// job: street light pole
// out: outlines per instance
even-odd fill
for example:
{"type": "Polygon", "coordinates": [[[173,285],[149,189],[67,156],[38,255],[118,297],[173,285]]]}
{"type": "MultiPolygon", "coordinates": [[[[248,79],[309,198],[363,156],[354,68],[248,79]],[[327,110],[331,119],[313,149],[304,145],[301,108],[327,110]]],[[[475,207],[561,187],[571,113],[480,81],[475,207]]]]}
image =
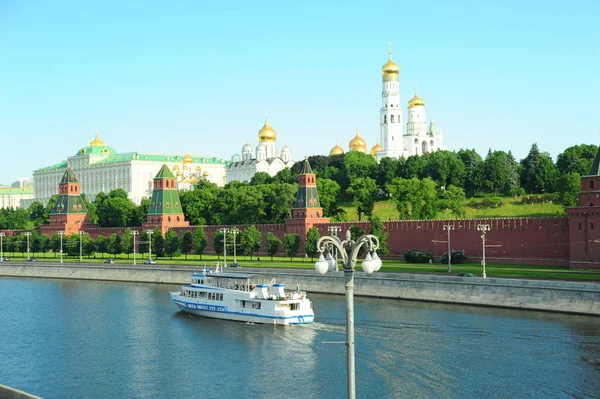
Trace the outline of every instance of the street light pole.
{"type": "Polygon", "coordinates": [[[454,225],[447,224],[449,225],[443,225],[443,229],[447,231],[447,235],[448,253],[447,251],[448,259],[448,272],[450,273],[452,272],[451,261],[451,247],[450,234],[451,230],[454,230],[454,225]]]}
{"type": "Polygon", "coordinates": [[[482,240],[482,248],[483,252],[482,256],[482,260],[481,265],[482,263],[483,272],[482,277],[486,279],[486,275],[485,250],[486,246],[485,241],[486,233],[491,230],[490,229],[490,225],[488,224],[480,224],[477,226],[477,230],[482,232],[481,236],[482,240]]]}
{"type": "Polygon", "coordinates": [[[240,233],[240,232],[237,228],[233,228],[231,231],[231,233],[233,236],[233,243],[234,259],[234,263],[237,263],[236,252],[236,235],[240,233]]]}
{"type": "Polygon", "coordinates": [[[78,233],[80,237],[80,246],[79,250],[80,264],[82,261],[82,238],[83,234],[86,234],[82,231],[79,231],[78,233]]]}
{"type": "Polygon", "coordinates": [[[59,231],[58,233],[60,237],[60,262],[62,265],[63,261],[63,235],[66,233],[63,231],[59,231]]]}
{"type": "Polygon", "coordinates": [[[152,241],[151,237],[153,233],[153,231],[152,230],[148,230],[147,232],[149,239],[148,237],[149,249],[149,259],[152,260],[152,256],[151,245],[152,241]]]}
{"type": "Polygon", "coordinates": [[[27,258],[29,261],[30,257],[30,240],[31,232],[25,232],[25,234],[27,242],[27,258]]]}
{"type": "Polygon", "coordinates": [[[354,301],[353,296],[355,267],[358,254],[362,246],[366,244],[368,247],[368,251],[364,261],[362,263],[362,269],[366,274],[370,274],[378,270],[381,266],[381,261],[375,252],[379,247],[379,241],[377,237],[370,234],[361,236],[355,241],[351,240],[351,236],[350,231],[346,231],[346,240],[342,241],[337,236],[325,236],[320,238],[317,242],[317,249],[321,254],[318,261],[315,264],[316,271],[321,274],[325,274],[331,266],[329,261],[323,256],[323,252],[327,247],[327,245],[333,245],[339,252],[342,258],[342,263],[344,268],[346,301],[346,340],[345,344],[347,348],[347,379],[348,399],[355,399],[355,354],[354,331],[354,301]]]}
{"type": "Polygon", "coordinates": [[[132,232],[133,240],[133,264],[136,265],[136,236],[138,235],[138,231],[137,230],[133,230],[132,232]]]}
{"type": "Polygon", "coordinates": [[[3,238],[5,237],[5,233],[4,232],[0,232],[0,262],[4,262],[3,247],[3,238]]]}
{"type": "MultiPolygon", "coordinates": [[[[341,230],[341,226],[329,226],[328,229],[329,235],[337,237],[337,233],[341,230]]],[[[337,262],[337,258],[338,254],[336,249],[334,252],[333,264],[335,265],[335,270],[329,270],[332,271],[337,271],[337,267],[338,263],[337,262]]],[[[328,254],[328,257],[331,258],[331,255],[328,254]]],[[[334,247],[331,248],[334,249],[334,247]]]]}
{"type": "Polygon", "coordinates": [[[226,261],[226,255],[227,251],[226,244],[226,239],[227,233],[231,230],[228,228],[222,228],[219,230],[223,233],[224,253],[224,260],[223,267],[225,267],[227,266],[226,261]]]}

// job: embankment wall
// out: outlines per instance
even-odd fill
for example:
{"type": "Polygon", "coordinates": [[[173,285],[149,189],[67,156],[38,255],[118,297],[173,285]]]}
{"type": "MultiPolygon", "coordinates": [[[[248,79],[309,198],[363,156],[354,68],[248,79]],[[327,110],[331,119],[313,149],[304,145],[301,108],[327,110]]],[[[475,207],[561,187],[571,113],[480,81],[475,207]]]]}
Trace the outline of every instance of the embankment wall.
{"type": "MultiPolygon", "coordinates": [[[[463,278],[454,276],[433,276],[392,273],[378,273],[368,276],[358,271],[355,275],[355,295],[363,296],[487,306],[595,315],[600,316],[600,284],[575,282],[502,279],[463,278]]],[[[34,267],[28,264],[14,264],[0,266],[0,277],[14,277],[119,281],[150,283],[181,284],[189,284],[191,273],[197,269],[165,266],[151,268],[127,266],[113,266],[109,267],[94,265],[75,266],[37,263],[34,267]]],[[[275,276],[291,290],[298,284],[304,290],[311,292],[333,294],[344,294],[344,276],[342,271],[322,276],[311,270],[266,269],[243,268],[243,272],[260,272],[275,276]]]]}

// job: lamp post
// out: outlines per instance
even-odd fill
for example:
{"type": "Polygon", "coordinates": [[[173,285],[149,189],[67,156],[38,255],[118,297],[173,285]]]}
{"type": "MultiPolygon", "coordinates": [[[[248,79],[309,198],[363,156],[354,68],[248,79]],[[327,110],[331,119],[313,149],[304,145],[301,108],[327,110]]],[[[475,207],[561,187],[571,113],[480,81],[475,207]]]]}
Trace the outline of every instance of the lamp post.
{"type": "Polygon", "coordinates": [[[325,274],[331,267],[332,258],[330,261],[325,259],[323,252],[329,244],[335,247],[342,258],[342,262],[344,270],[345,280],[346,312],[346,340],[345,344],[347,349],[347,380],[348,398],[355,399],[355,359],[354,326],[354,303],[353,296],[355,267],[358,254],[362,246],[366,244],[368,248],[368,252],[362,264],[362,269],[366,274],[370,274],[380,269],[381,265],[381,261],[375,252],[379,247],[379,241],[377,237],[370,234],[361,236],[355,242],[351,238],[350,231],[346,231],[346,240],[342,241],[337,236],[325,236],[320,238],[317,242],[317,249],[321,254],[318,260],[315,264],[316,271],[321,274],[325,274]]]}
{"type": "Polygon", "coordinates": [[[237,228],[233,228],[232,230],[231,228],[231,233],[233,236],[233,243],[234,259],[234,263],[237,263],[236,252],[236,235],[240,233],[240,232],[237,228]]]}
{"type": "Polygon", "coordinates": [[[447,237],[448,251],[447,253],[448,257],[448,272],[450,273],[452,272],[451,261],[451,246],[450,235],[451,230],[454,230],[454,225],[447,224],[449,225],[443,225],[443,229],[448,232],[447,233],[447,237]]]}
{"type": "Polygon", "coordinates": [[[486,271],[485,266],[486,268],[485,257],[485,247],[486,249],[485,241],[486,233],[491,230],[490,229],[490,225],[488,224],[480,224],[477,226],[477,230],[482,232],[481,236],[482,240],[482,251],[483,249],[482,261],[481,263],[483,268],[483,272],[482,277],[486,279],[486,271]]]}
{"type": "Polygon", "coordinates": [[[133,230],[132,232],[133,242],[133,264],[136,265],[136,236],[138,235],[138,231],[137,230],[133,230]]]}
{"type": "Polygon", "coordinates": [[[224,253],[224,258],[223,267],[225,267],[227,266],[226,261],[226,255],[227,251],[226,244],[226,239],[227,233],[231,230],[228,228],[221,228],[220,231],[221,232],[223,233],[224,253]]]}
{"type": "Polygon", "coordinates": [[[148,230],[147,232],[148,236],[149,250],[149,260],[152,260],[151,244],[152,242],[151,235],[152,237],[153,232],[152,230],[148,230]]]}
{"type": "Polygon", "coordinates": [[[81,264],[82,260],[82,237],[85,233],[83,231],[79,231],[78,233],[80,238],[79,254],[80,262],[81,264]]]}
{"type": "Polygon", "coordinates": [[[62,265],[63,261],[63,237],[65,233],[65,231],[59,231],[58,233],[60,237],[60,262],[62,265]]]}
{"type": "MultiPolygon", "coordinates": [[[[334,258],[332,259],[330,253],[333,251],[328,251],[328,255],[326,259],[332,264],[335,265],[335,269],[329,271],[337,271],[337,264],[338,266],[337,259],[337,249],[334,253],[334,258]],[[333,260],[333,262],[329,261],[333,260]]],[[[340,226],[329,226],[328,229],[329,235],[337,237],[337,233],[342,230],[340,226]]]]}
{"type": "Polygon", "coordinates": [[[29,261],[30,257],[30,240],[31,232],[25,232],[25,234],[27,242],[27,258],[29,261]]]}
{"type": "Polygon", "coordinates": [[[0,262],[4,262],[3,247],[3,238],[5,237],[5,233],[4,232],[0,232],[0,262]]]}

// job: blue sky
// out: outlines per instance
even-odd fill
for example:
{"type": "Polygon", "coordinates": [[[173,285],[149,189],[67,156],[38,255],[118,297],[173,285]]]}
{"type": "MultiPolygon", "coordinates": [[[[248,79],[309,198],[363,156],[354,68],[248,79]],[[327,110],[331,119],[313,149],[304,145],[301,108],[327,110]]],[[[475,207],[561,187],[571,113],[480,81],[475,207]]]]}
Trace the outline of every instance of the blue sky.
{"type": "Polygon", "coordinates": [[[418,80],[419,94],[426,102],[428,115],[443,132],[448,149],[474,148],[484,157],[488,149],[512,151],[518,160],[526,156],[533,141],[554,157],[570,145],[600,143],[600,2],[596,1],[384,1],[304,2],[100,1],[36,1],[0,0],[0,145],[2,149],[0,183],[7,184],[21,177],[31,176],[33,170],[62,161],[92,140],[97,129],[101,139],[121,153],[131,151],[203,154],[229,159],[247,140],[254,146],[267,109],[270,123],[277,132],[279,148],[287,141],[296,161],[313,154],[327,154],[337,141],[346,149],[358,125],[370,148],[378,140],[381,93],[381,67],[387,60],[388,42],[393,41],[394,59],[401,67],[401,100],[404,110],[418,80]]]}

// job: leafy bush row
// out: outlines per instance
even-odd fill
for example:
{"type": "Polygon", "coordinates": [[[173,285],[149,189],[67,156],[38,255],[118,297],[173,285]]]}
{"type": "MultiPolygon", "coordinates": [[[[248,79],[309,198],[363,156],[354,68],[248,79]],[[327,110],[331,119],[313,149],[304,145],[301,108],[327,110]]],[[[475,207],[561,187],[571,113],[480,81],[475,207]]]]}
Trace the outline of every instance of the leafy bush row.
{"type": "Polygon", "coordinates": [[[559,200],[558,195],[554,194],[546,194],[544,195],[539,195],[525,196],[521,198],[521,202],[525,204],[541,203],[558,201],[559,200]]]}
{"type": "Polygon", "coordinates": [[[429,253],[425,251],[417,249],[412,249],[404,253],[404,257],[407,263],[428,263],[433,260],[433,256],[429,253]]]}
{"type": "Polygon", "coordinates": [[[497,197],[493,197],[495,198],[485,198],[482,200],[471,199],[468,204],[469,207],[477,209],[481,209],[496,208],[501,206],[504,204],[502,200],[497,197]]]}
{"type": "MultiPolygon", "coordinates": [[[[451,264],[457,264],[462,262],[466,260],[468,257],[465,251],[463,250],[451,250],[451,254],[450,261],[451,264]]],[[[447,264],[448,262],[448,253],[447,251],[442,254],[440,258],[440,262],[443,263],[447,264]]]]}

